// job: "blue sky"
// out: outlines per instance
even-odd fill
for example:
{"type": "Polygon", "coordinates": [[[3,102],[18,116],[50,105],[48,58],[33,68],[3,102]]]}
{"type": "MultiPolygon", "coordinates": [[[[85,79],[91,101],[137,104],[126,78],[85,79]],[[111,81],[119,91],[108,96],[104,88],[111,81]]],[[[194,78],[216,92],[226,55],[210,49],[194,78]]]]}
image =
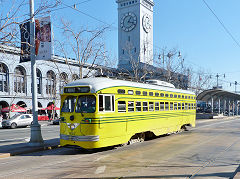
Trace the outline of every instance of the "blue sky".
{"type": "MultiPolygon", "coordinates": [[[[166,47],[169,49],[176,48],[180,50],[185,60],[186,65],[191,66],[196,71],[201,68],[207,72],[211,73],[214,78],[218,72],[220,75],[222,80],[231,82],[238,81],[240,85],[240,48],[226,32],[218,21],[204,3],[204,0],[155,0],[154,13],[154,49],[166,47]],[[225,73],[226,79],[222,78],[225,73]]],[[[87,0],[63,0],[64,4],[71,5],[77,3],[86,2],[81,4],[77,5],[77,9],[92,16],[93,17],[112,25],[112,28],[104,35],[107,46],[113,56],[117,57],[118,39],[117,40],[118,32],[118,18],[117,5],[115,0],[91,0],[84,2],[87,0]]],[[[240,43],[240,13],[239,9],[240,5],[240,0],[205,0],[212,9],[238,42],[240,43]]],[[[54,11],[50,13],[53,23],[55,38],[61,39],[62,36],[58,27],[60,23],[58,19],[62,18],[71,22],[74,28],[78,28],[85,26],[92,28],[106,25],[98,21],[70,8],[66,8],[60,10],[54,11]]],[[[230,88],[230,83],[221,83],[226,90],[234,90],[233,84],[230,88]]],[[[36,6],[39,0],[35,0],[36,6]]],[[[238,86],[238,91],[240,91],[240,86],[238,86]]],[[[65,5],[61,5],[60,7],[65,7],[65,5]]]]}

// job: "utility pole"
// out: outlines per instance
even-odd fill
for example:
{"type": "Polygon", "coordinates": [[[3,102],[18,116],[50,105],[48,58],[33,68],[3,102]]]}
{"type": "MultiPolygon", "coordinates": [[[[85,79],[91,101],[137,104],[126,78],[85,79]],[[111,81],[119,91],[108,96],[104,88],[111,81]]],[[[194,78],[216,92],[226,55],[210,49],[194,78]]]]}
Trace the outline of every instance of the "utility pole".
{"type": "Polygon", "coordinates": [[[31,146],[42,146],[43,144],[43,139],[41,133],[41,127],[38,122],[38,118],[37,101],[37,85],[36,81],[37,77],[36,72],[36,66],[35,47],[35,38],[34,19],[34,0],[29,0],[30,8],[30,52],[31,66],[32,84],[32,107],[33,119],[33,123],[31,126],[31,136],[29,144],[31,146]]]}
{"type": "Polygon", "coordinates": [[[237,91],[237,84],[238,84],[236,80],[235,82],[235,94],[237,91]]]}
{"type": "Polygon", "coordinates": [[[218,81],[219,75],[218,74],[216,75],[217,79],[217,89],[218,87],[218,81]]]}

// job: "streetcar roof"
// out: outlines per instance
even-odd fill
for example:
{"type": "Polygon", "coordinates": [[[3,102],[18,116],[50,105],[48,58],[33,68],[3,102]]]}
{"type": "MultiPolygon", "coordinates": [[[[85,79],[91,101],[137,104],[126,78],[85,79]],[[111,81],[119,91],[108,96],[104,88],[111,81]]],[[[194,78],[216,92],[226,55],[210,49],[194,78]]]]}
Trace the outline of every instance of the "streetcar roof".
{"type": "Polygon", "coordinates": [[[77,80],[69,83],[64,86],[67,87],[73,87],[86,86],[90,86],[91,88],[91,92],[94,93],[98,92],[100,90],[112,87],[135,87],[145,89],[160,90],[172,92],[189,94],[191,95],[195,95],[195,93],[191,92],[191,91],[173,88],[164,86],[154,85],[146,83],[142,83],[129,81],[124,80],[114,79],[102,77],[97,77],[93,78],[86,78],[77,80]]]}

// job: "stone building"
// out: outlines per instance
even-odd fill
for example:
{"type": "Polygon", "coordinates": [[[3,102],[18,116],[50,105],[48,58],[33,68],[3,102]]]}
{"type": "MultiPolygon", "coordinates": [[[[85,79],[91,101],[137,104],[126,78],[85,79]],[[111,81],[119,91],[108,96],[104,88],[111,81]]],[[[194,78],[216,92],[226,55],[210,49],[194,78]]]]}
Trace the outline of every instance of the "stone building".
{"type": "MultiPolygon", "coordinates": [[[[31,109],[32,107],[31,79],[31,62],[19,63],[20,59],[20,49],[15,47],[3,46],[3,44],[0,48],[0,109],[15,104],[31,109]]],[[[56,56],[53,56],[52,60],[46,61],[40,60],[36,61],[37,67],[37,83],[38,105],[39,108],[44,108],[48,106],[53,103],[58,107],[60,107],[60,93],[64,85],[68,82],[78,79],[79,75],[79,65],[77,61],[56,56]]],[[[96,71],[86,64],[83,69],[83,76],[87,74],[90,76],[96,71]]]]}

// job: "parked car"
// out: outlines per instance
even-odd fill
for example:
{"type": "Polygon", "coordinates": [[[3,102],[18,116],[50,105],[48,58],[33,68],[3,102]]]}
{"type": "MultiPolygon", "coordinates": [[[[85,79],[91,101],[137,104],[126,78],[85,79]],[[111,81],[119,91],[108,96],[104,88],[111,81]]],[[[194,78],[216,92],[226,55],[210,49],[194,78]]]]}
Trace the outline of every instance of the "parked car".
{"type": "Polygon", "coordinates": [[[2,128],[9,128],[24,127],[30,126],[32,124],[33,118],[32,114],[17,114],[15,115],[9,119],[7,120],[3,120],[2,123],[2,128]]]}

